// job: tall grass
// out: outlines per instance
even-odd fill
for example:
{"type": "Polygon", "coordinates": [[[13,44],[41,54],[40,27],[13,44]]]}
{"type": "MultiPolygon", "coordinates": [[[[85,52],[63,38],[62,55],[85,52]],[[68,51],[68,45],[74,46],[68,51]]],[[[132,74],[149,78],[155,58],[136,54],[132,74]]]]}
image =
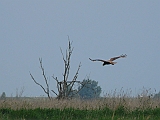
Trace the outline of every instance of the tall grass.
{"type": "Polygon", "coordinates": [[[114,110],[115,109],[120,106],[123,106],[128,109],[133,110],[137,108],[141,109],[150,108],[159,108],[160,106],[160,99],[156,98],[158,99],[151,98],[150,96],[142,97],[127,97],[123,96],[125,97],[108,97],[96,99],[90,100],[73,99],[69,100],[60,100],[54,99],[50,100],[47,98],[20,98],[16,99],[12,98],[8,98],[4,100],[0,100],[0,108],[8,108],[16,110],[19,109],[23,108],[27,109],[44,108],[55,108],[62,109],[66,108],[85,109],[97,109],[106,108],[106,107],[114,110]]]}
{"type": "Polygon", "coordinates": [[[114,119],[115,120],[119,119],[128,120],[136,119],[151,120],[159,120],[160,118],[160,99],[156,99],[154,98],[150,95],[146,95],[134,97],[131,97],[129,93],[120,92],[120,94],[113,92],[113,94],[106,94],[106,96],[102,98],[89,100],[74,99],[66,100],[60,100],[54,99],[50,100],[47,98],[7,98],[4,100],[0,100],[0,119],[48,119],[67,120],[65,119],[74,120],[80,120],[78,119],[86,120],[84,119],[90,120],[88,119],[95,120],[99,119],[106,120],[110,120],[114,119]]]}

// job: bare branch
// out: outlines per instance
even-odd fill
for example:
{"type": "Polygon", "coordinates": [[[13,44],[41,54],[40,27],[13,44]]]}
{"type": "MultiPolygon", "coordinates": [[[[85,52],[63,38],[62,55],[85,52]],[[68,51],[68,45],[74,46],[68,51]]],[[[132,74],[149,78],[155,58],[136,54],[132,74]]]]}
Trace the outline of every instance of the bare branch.
{"type": "Polygon", "coordinates": [[[66,50],[66,59],[65,60],[64,55],[61,48],[60,48],[63,59],[64,63],[64,74],[63,72],[64,81],[67,81],[69,72],[70,64],[70,55],[72,54],[68,53],[67,52],[70,52],[66,50]]]}
{"type": "Polygon", "coordinates": [[[68,95],[69,95],[73,87],[73,86],[75,83],[77,79],[78,75],[81,65],[81,62],[78,67],[77,71],[72,81],[68,86],[72,85],[71,86],[70,89],[68,93],[68,95]]]}
{"type": "MultiPolygon", "coordinates": [[[[57,88],[59,93],[60,92],[60,88],[59,88],[59,81],[58,80],[57,77],[54,77],[54,75],[52,76],[55,81],[57,82],[57,88]]],[[[54,92],[58,96],[57,93],[54,92]]],[[[52,92],[53,92],[53,91],[52,92]]]]}
{"type": "MultiPolygon", "coordinates": [[[[76,82],[81,84],[82,85],[80,89],[75,92],[74,95],[78,94],[84,87],[91,88],[85,85],[89,84],[89,81],[85,82],[85,83],[78,81],[73,81],[71,82],[76,82]]],[[[91,89],[93,90],[92,87],[91,89]]],[[[71,91],[72,91],[72,90],[71,89],[71,91]]]]}
{"type": "MultiPolygon", "coordinates": [[[[81,88],[79,90],[77,90],[77,92],[75,94],[78,94],[84,87],[90,88],[90,87],[86,86],[89,83],[89,81],[86,82],[85,83],[79,83],[82,85],[81,88]]],[[[92,88],[91,89],[92,89],[92,88]]]]}
{"type": "Polygon", "coordinates": [[[76,80],[78,76],[79,71],[81,66],[81,61],[78,67],[77,71],[73,79],[73,81],[77,81],[76,80]]]}
{"type": "Polygon", "coordinates": [[[50,100],[51,98],[49,92],[49,88],[48,81],[46,77],[44,69],[42,63],[42,59],[40,58],[39,57],[40,67],[42,71],[42,74],[44,78],[47,88],[45,89],[41,84],[36,81],[31,73],[30,74],[30,75],[32,79],[36,84],[40,86],[47,95],[50,100]]]}
{"type": "Polygon", "coordinates": [[[50,99],[49,91],[49,88],[48,81],[46,77],[44,69],[42,63],[42,58],[39,58],[40,65],[42,72],[42,74],[44,78],[45,82],[47,86],[47,94],[50,99]]]}
{"type": "Polygon", "coordinates": [[[63,59],[63,60],[66,65],[66,60],[64,59],[64,55],[61,48],[60,49],[63,59]]]}
{"type": "Polygon", "coordinates": [[[53,90],[51,90],[52,92],[58,96],[58,94],[53,90]]]}
{"type": "Polygon", "coordinates": [[[31,73],[30,74],[30,75],[33,81],[43,89],[46,94],[48,94],[44,87],[36,81],[31,73]]]}

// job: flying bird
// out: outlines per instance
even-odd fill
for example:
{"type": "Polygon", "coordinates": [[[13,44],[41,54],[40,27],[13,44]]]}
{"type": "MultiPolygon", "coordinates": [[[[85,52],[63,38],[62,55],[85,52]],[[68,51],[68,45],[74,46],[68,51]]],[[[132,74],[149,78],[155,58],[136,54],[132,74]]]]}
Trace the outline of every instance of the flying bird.
{"type": "Polygon", "coordinates": [[[123,55],[119,55],[121,56],[110,58],[109,60],[95,59],[88,58],[92,61],[99,61],[103,62],[103,67],[104,65],[108,65],[112,64],[113,65],[117,63],[118,62],[112,62],[115,60],[119,58],[124,58],[128,55],[124,54],[126,55],[121,54],[123,55]]]}

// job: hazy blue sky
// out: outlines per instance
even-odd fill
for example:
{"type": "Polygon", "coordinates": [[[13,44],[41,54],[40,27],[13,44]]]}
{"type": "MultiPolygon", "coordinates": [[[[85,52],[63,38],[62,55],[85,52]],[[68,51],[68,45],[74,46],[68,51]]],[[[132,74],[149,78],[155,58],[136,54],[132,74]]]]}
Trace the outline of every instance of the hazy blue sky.
{"type": "Polygon", "coordinates": [[[51,87],[55,90],[56,88],[56,84],[52,77],[53,74],[61,80],[64,79],[62,75],[64,68],[60,47],[65,51],[67,47],[68,41],[67,35],[69,35],[70,39],[73,43],[74,49],[71,60],[71,67],[70,80],[75,73],[79,63],[81,62],[82,66],[80,70],[78,80],[83,80],[86,76],[90,76],[90,79],[98,81],[104,93],[117,89],[120,90],[123,86],[123,90],[131,89],[133,93],[137,93],[145,87],[147,89],[151,88],[152,90],[156,89],[158,93],[160,89],[160,19],[160,0],[97,0],[67,0],[69,1],[61,0],[14,0],[0,0],[0,94],[4,91],[9,96],[16,94],[16,89],[20,91],[24,86],[24,96],[36,96],[45,95],[42,89],[34,83],[29,74],[30,71],[37,81],[44,85],[45,83],[42,76],[38,59],[41,57],[43,60],[43,64],[46,71],[46,74],[50,80],[51,87]],[[112,66],[102,66],[102,63],[98,62],[92,62],[87,58],[96,58],[107,59],[122,54],[126,54],[128,55],[126,59],[118,59],[116,65],[112,66]]]}

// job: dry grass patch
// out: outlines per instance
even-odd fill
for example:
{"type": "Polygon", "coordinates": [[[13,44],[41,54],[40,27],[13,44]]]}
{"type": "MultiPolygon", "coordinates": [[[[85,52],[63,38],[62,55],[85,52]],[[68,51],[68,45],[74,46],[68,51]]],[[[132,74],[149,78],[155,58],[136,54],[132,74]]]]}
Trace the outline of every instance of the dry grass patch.
{"type": "Polygon", "coordinates": [[[60,100],[54,99],[50,100],[47,98],[22,98],[14,99],[8,98],[4,100],[0,100],[0,108],[4,108],[19,109],[23,108],[27,109],[44,108],[55,108],[62,109],[66,108],[85,109],[102,109],[108,107],[106,108],[115,109],[119,107],[119,106],[123,106],[128,109],[131,110],[133,110],[137,108],[143,109],[150,108],[160,108],[160,99],[155,99],[148,97],[110,97],[111,98],[107,97],[105,98],[90,100],[82,100],[78,99],[64,100],[60,100]]]}

